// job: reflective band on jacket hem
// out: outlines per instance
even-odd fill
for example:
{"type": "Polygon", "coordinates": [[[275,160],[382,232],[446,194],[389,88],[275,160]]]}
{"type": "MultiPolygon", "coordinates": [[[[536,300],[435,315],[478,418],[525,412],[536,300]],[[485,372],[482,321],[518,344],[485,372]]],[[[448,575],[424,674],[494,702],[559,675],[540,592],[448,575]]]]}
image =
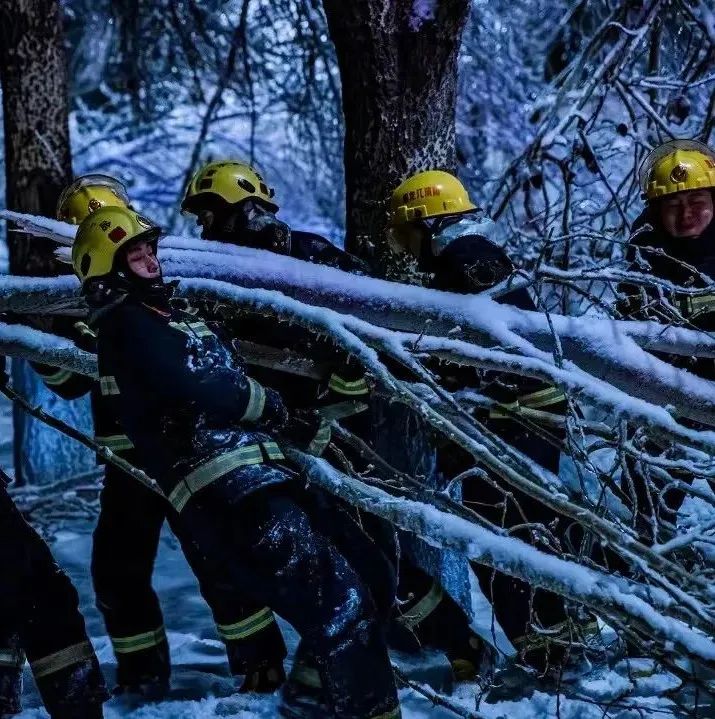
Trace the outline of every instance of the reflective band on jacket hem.
{"type": "Polygon", "coordinates": [[[164,626],[158,627],[158,629],[128,637],[110,637],[114,650],[116,654],[127,654],[137,652],[157,646],[167,641],[164,626]]]}
{"type": "Polygon", "coordinates": [[[266,607],[247,618],[231,625],[217,625],[217,629],[220,636],[224,641],[232,641],[245,639],[253,635],[274,623],[275,619],[272,610],[266,607]]]}
{"type": "Polygon", "coordinates": [[[0,667],[13,667],[18,668],[22,667],[25,661],[25,656],[21,649],[0,649],[0,667]]]}
{"type": "Polygon", "coordinates": [[[100,391],[102,396],[108,396],[119,395],[120,391],[118,385],[114,376],[101,376],[99,380],[100,386],[100,391]]]}
{"type": "Polygon", "coordinates": [[[38,678],[54,673],[74,664],[94,658],[94,652],[92,647],[88,640],[80,643],[73,645],[38,660],[31,662],[31,666],[34,676],[38,678]]]}
{"type": "Polygon", "coordinates": [[[264,410],[266,397],[264,389],[261,384],[248,377],[249,389],[249,400],[241,421],[247,421],[252,422],[258,420],[262,415],[264,410]]]}
{"type": "Polygon", "coordinates": [[[73,374],[70,370],[63,369],[59,369],[49,374],[45,374],[42,372],[38,372],[42,378],[44,383],[50,386],[58,386],[72,378],[73,374]]]}
{"type": "Polygon", "coordinates": [[[428,593],[420,600],[406,613],[398,618],[398,621],[410,629],[416,627],[435,610],[442,600],[443,596],[443,591],[441,587],[438,583],[434,582],[428,593]]]}
{"type": "Polygon", "coordinates": [[[120,435],[99,436],[95,436],[95,440],[100,444],[115,452],[125,450],[133,449],[134,446],[130,439],[125,435],[119,434],[120,435]]]}
{"type": "Polygon", "coordinates": [[[316,456],[320,456],[329,444],[331,440],[331,429],[330,424],[323,419],[313,439],[307,447],[307,453],[316,456]]]}
{"type": "Polygon", "coordinates": [[[340,394],[354,396],[368,394],[369,390],[366,380],[362,378],[352,381],[346,380],[342,378],[338,374],[333,374],[330,378],[328,388],[340,394]]]}
{"type": "MultiPolygon", "coordinates": [[[[208,461],[187,475],[185,479],[179,482],[169,495],[168,500],[177,512],[181,512],[192,495],[204,488],[217,479],[242,466],[262,463],[264,459],[260,444],[252,444],[227,453],[208,461]]],[[[276,442],[267,442],[263,444],[263,448],[269,460],[276,460],[285,459],[276,442]]]]}

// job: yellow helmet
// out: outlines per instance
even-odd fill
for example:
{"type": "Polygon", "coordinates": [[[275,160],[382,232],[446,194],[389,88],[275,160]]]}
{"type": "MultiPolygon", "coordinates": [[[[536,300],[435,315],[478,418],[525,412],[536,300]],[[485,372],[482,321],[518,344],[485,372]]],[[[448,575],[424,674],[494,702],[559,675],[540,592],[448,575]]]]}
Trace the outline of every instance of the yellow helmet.
{"type": "Polygon", "coordinates": [[[715,152],[703,143],[693,140],[675,140],[666,143],[652,150],[641,165],[639,177],[641,187],[646,199],[650,200],[678,192],[715,187],[715,152]]]}
{"type": "Polygon", "coordinates": [[[196,172],[188,184],[181,207],[182,211],[195,212],[208,200],[218,198],[231,206],[250,198],[258,199],[273,212],[277,212],[278,206],[273,200],[275,193],[273,188],[268,187],[263,178],[254,168],[247,164],[231,161],[220,161],[206,164],[196,172]]]}
{"type": "Polygon", "coordinates": [[[131,242],[142,239],[150,241],[158,239],[161,229],[152,222],[126,207],[114,206],[104,206],[88,215],[80,224],[72,248],[72,263],[75,273],[83,284],[89,279],[106,275],[112,271],[118,250],[131,242]]]}
{"type": "Polygon", "coordinates": [[[461,213],[476,209],[462,183],[453,175],[443,171],[431,170],[417,173],[401,183],[392,194],[388,219],[388,225],[395,227],[415,220],[461,213]]]}
{"type": "Polygon", "coordinates": [[[79,224],[91,213],[104,206],[129,207],[129,199],[124,185],[116,179],[106,175],[98,174],[90,174],[79,177],[64,189],[58,201],[56,212],[57,219],[74,224],[79,224]]]}

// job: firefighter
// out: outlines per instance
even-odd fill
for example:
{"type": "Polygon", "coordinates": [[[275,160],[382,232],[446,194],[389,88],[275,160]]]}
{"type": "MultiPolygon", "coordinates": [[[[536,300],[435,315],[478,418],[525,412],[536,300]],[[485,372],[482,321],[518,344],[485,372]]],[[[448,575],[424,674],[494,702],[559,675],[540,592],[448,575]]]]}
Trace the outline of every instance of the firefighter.
{"type": "Polygon", "coordinates": [[[175,524],[213,568],[212,576],[228,576],[258,604],[269,604],[298,630],[308,653],[316,659],[332,716],[348,719],[400,716],[396,691],[376,602],[360,572],[380,559],[370,555],[368,541],[353,550],[364,558],[357,569],[346,557],[340,518],[324,517],[319,493],[303,488],[276,441],[278,429],[286,425],[286,410],[278,394],[245,374],[242,359],[197,316],[172,308],[155,253],[160,228],[126,208],[101,208],[80,225],[73,248],[73,264],[91,311],[90,325],[97,331],[99,372],[124,430],[139,454],[141,465],[157,480],[170,505],[175,524]]]}
{"type": "MultiPolygon", "coordinates": [[[[450,173],[432,170],[414,174],[398,186],[391,195],[387,233],[390,248],[410,271],[412,282],[442,290],[466,294],[480,293],[507,279],[514,267],[504,251],[493,242],[495,223],[474,205],[461,182],[450,173]]],[[[565,397],[555,388],[497,373],[479,373],[447,365],[434,369],[449,388],[476,387],[499,405],[479,418],[496,434],[550,471],[558,473],[559,457],[558,438],[539,431],[535,419],[541,411],[557,416],[565,410],[565,397]]],[[[563,649],[558,642],[567,640],[570,627],[562,599],[553,593],[532,589],[521,581],[477,564],[474,568],[485,596],[491,600],[494,615],[518,652],[518,660],[542,673],[562,659],[563,649]],[[532,622],[549,631],[535,633],[532,622]]],[[[407,467],[417,457],[422,464],[415,469],[441,484],[475,465],[472,457],[450,445],[446,450],[435,450],[427,428],[419,419],[401,410],[400,422],[422,425],[411,434],[421,445],[418,451],[401,452],[392,432],[405,435],[402,427],[389,428],[394,419],[388,408],[386,417],[378,418],[376,436],[391,460],[407,467]]],[[[516,489],[504,487],[510,496],[506,499],[498,479],[477,477],[468,479],[462,488],[463,502],[493,523],[509,528],[529,522],[551,525],[557,518],[552,512],[516,489]]],[[[408,614],[416,602],[429,603],[436,616],[410,622],[412,630],[428,643],[439,630],[440,598],[445,595],[438,586],[425,584],[425,577],[408,575],[401,579],[398,598],[409,592],[413,599],[405,606],[408,614]]],[[[526,290],[508,292],[498,301],[533,310],[534,305],[526,290]]],[[[519,533],[527,541],[534,541],[530,531],[519,533]]]]}
{"type": "MultiPolygon", "coordinates": [[[[56,564],[47,545],[23,518],[7,491],[8,477],[0,471],[0,617],[0,717],[8,717],[21,711],[22,670],[26,657],[29,662],[38,690],[51,719],[99,719],[103,716],[102,705],[108,697],[98,662],[85,630],[84,620],[78,609],[78,595],[68,578],[56,564]]],[[[6,375],[0,381],[8,381],[6,375]]]]}
{"type": "MultiPolygon", "coordinates": [[[[715,294],[701,292],[711,286],[715,274],[715,151],[703,143],[692,140],[674,140],[655,148],[645,159],[640,169],[639,177],[646,207],[634,224],[627,254],[630,269],[691,290],[679,292],[661,288],[624,284],[620,286],[620,297],[617,307],[620,317],[641,320],[648,319],[667,324],[676,324],[707,332],[715,330],[715,294]]],[[[648,474],[645,467],[628,462],[636,496],[624,486],[623,499],[633,510],[634,524],[646,544],[664,540],[676,525],[677,515],[686,493],[674,483],[665,484],[660,474],[648,474]],[[656,493],[651,492],[649,486],[657,488],[656,493]]],[[[709,380],[715,380],[715,366],[711,360],[703,358],[658,355],[667,362],[709,380]]],[[[674,478],[689,484],[693,482],[693,474],[675,471],[674,478]]],[[[625,572],[630,571],[618,557],[609,557],[611,564],[625,572]]]]}
{"type": "MultiPolygon", "coordinates": [[[[244,350],[251,375],[262,383],[278,391],[294,418],[301,417],[304,447],[318,457],[328,450],[331,441],[330,416],[339,416],[343,426],[361,436],[366,435],[369,425],[369,385],[360,364],[302,327],[275,320],[255,312],[238,312],[218,303],[200,303],[201,315],[218,320],[230,338],[244,350]]],[[[273,189],[268,186],[255,168],[241,162],[224,161],[211,163],[199,169],[187,185],[181,211],[196,215],[204,239],[263,249],[317,264],[332,266],[351,272],[364,273],[367,267],[360,261],[317,235],[293,231],[275,217],[278,207],[273,189]]],[[[299,700],[292,693],[320,695],[316,673],[300,648],[284,693],[284,697],[299,700]]],[[[396,564],[394,531],[365,516],[360,521],[372,537],[376,538],[386,559],[396,564]]],[[[392,597],[387,597],[389,586],[371,588],[386,595],[380,603],[388,612],[392,605],[392,597]]],[[[329,512],[339,511],[336,505],[329,512]]]]}
{"type": "Polygon", "coordinates": [[[267,250],[299,259],[331,266],[350,272],[367,273],[367,266],[359,259],[341,250],[317,234],[294,230],[276,216],[279,207],[275,200],[275,192],[253,166],[233,161],[220,161],[206,164],[196,172],[188,184],[181,208],[183,212],[195,215],[202,228],[202,238],[211,240],[267,250]]]}
{"type": "MultiPolygon", "coordinates": [[[[258,313],[229,311],[226,306],[201,304],[201,314],[220,320],[229,335],[248,349],[247,342],[254,351],[246,357],[253,376],[278,391],[292,414],[303,411],[306,429],[313,439],[312,454],[321,455],[331,439],[328,421],[320,421],[320,415],[309,411],[318,408],[328,411],[339,404],[354,403],[355,411],[363,417],[369,393],[368,383],[359,364],[324,341],[317,340],[311,333],[299,327],[277,322],[258,313]],[[303,370],[296,362],[265,361],[268,357],[284,354],[287,350],[310,362],[303,370]]],[[[196,215],[204,239],[224,242],[238,246],[259,248],[305,261],[360,273],[366,270],[364,263],[318,235],[292,230],[275,216],[278,209],[273,188],[268,187],[260,174],[251,166],[240,162],[225,161],[211,163],[201,168],[188,183],[181,211],[196,215]]],[[[351,428],[361,426],[359,420],[352,419],[351,428]]]]}
{"type": "MultiPolygon", "coordinates": [[[[100,512],[94,535],[91,570],[98,607],[104,618],[117,660],[117,693],[136,693],[156,699],[167,691],[170,675],[170,657],[160,604],[152,586],[153,567],[167,510],[166,502],[108,462],[100,502],[100,512]]],[[[191,543],[179,532],[178,537],[185,555],[198,579],[201,592],[212,611],[219,635],[226,646],[231,674],[245,676],[240,691],[272,692],[283,683],[285,676],[283,666],[286,651],[280,631],[271,610],[263,606],[253,606],[222,579],[209,576],[191,543]]],[[[90,391],[96,440],[130,463],[137,464],[138,458],[132,443],[122,430],[111,401],[111,388],[90,378],[41,364],[33,365],[49,388],[65,399],[75,399],[90,391]]],[[[77,224],[101,207],[129,207],[129,200],[124,186],[112,177],[94,174],[80,177],[65,189],[58,202],[57,218],[77,224]]],[[[80,348],[96,353],[96,334],[85,323],[56,317],[55,332],[73,339],[80,348]]]]}

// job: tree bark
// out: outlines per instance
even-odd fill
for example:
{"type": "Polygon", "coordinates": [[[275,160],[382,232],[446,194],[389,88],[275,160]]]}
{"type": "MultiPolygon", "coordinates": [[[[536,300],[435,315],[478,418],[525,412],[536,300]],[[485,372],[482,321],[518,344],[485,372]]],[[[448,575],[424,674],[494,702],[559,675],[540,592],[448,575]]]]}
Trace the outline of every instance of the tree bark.
{"type": "Polygon", "coordinates": [[[468,0],[322,0],[331,36],[335,45],[342,82],[342,100],[345,126],[346,228],[346,249],[366,257],[380,247],[389,194],[408,174],[425,169],[456,170],[455,115],[458,52],[470,5],[468,0]]]}
{"type": "MultiPolygon", "coordinates": [[[[53,217],[59,193],[72,177],[68,119],[68,82],[60,10],[57,0],[0,0],[0,79],[2,83],[7,207],[14,210],[53,217]]],[[[37,426],[16,409],[14,419],[15,437],[14,450],[16,479],[19,483],[51,481],[62,474],[87,467],[86,452],[82,462],[73,447],[57,435],[37,426]]],[[[9,272],[20,275],[51,276],[67,270],[54,260],[53,243],[16,232],[8,232],[9,272]]],[[[33,403],[50,400],[49,394],[24,362],[14,362],[13,367],[13,382],[33,403]]],[[[72,420],[86,426],[88,420],[85,402],[67,409],[72,420]]]]}

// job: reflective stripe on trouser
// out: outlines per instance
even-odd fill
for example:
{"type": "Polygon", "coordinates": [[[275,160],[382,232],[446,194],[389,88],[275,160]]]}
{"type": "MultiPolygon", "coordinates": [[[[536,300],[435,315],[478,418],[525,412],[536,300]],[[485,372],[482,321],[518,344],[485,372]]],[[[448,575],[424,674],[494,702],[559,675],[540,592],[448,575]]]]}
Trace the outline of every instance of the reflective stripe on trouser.
{"type": "Polygon", "coordinates": [[[30,662],[34,678],[40,678],[59,671],[69,666],[94,658],[94,652],[91,644],[87,640],[76,644],[72,645],[45,657],[30,662]]]}
{"type": "Polygon", "coordinates": [[[44,372],[37,372],[42,377],[44,384],[51,386],[59,386],[73,377],[73,373],[69,370],[63,369],[59,369],[46,375],[44,372]]]}
{"type": "Polygon", "coordinates": [[[367,383],[364,377],[357,380],[350,381],[344,379],[336,374],[332,374],[329,380],[329,389],[340,394],[352,396],[368,394],[369,390],[367,383]]]}
{"type": "Polygon", "coordinates": [[[114,452],[118,452],[126,450],[134,449],[134,446],[128,436],[123,434],[119,434],[115,435],[101,436],[95,435],[95,441],[114,452]]]}
{"type": "Polygon", "coordinates": [[[421,599],[409,610],[404,614],[397,618],[397,621],[410,629],[414,629],[423,621],[438,607],[444,596],[442,587],[435,581],[431,587],[428,593],[421,599]]]}
{"type": "Polygon", "coordinates": [[[227,453],[208,461],[188,474],[184,480],[180,481],[168,496],[168,500],[177,512],[181,512],[185,507],[191,496],[226,474],[240,467],[264,462],[264,454],[270,460],[280,460],[285,458],[275,441],[249,445],[227,453]]]}
{"type": "Polygon", "coordinates": [[[564,394],[558,387],[549,387],[549,388],[518,397],[516,401],[511,403],[504,403],[497,407],[492,409],[489,414],[490,418],[509,418],[510,413],[523,414],[528,415],[538,408],[544,407],[563,402],[566,399],[564,394]]]}
{"type": "Polygon", "coordinates": [[[4,648],[0,650],[0,667],[23,667],[25,660],[25,655],[23,651],[19,649],[12,649],[4,648]]]}
{"type": "Polygon", "coordinates": [[[320,425],[314,437],[306,449],[307,453],[316,456],[320,456],[328,446],[331,440],[331,427],[329,422],[322,419],[320,425]]]}
{"type": "Polygon", "coordinates": [[[216,624],[219,636],[225,641],[229,641],[244,640],[259,632],[275,622],[275,618],[271,609],[266,607],[255,613],[249,617],[233,624],[227,625],[216,624]]]}
{"type": "Polygon", "coordinates": [[[129,654],[152,648],[168,641],[167,640],[164,625],[154,630],[127,637],[110,637],[114,650],[116,654],[129,654]]]}

